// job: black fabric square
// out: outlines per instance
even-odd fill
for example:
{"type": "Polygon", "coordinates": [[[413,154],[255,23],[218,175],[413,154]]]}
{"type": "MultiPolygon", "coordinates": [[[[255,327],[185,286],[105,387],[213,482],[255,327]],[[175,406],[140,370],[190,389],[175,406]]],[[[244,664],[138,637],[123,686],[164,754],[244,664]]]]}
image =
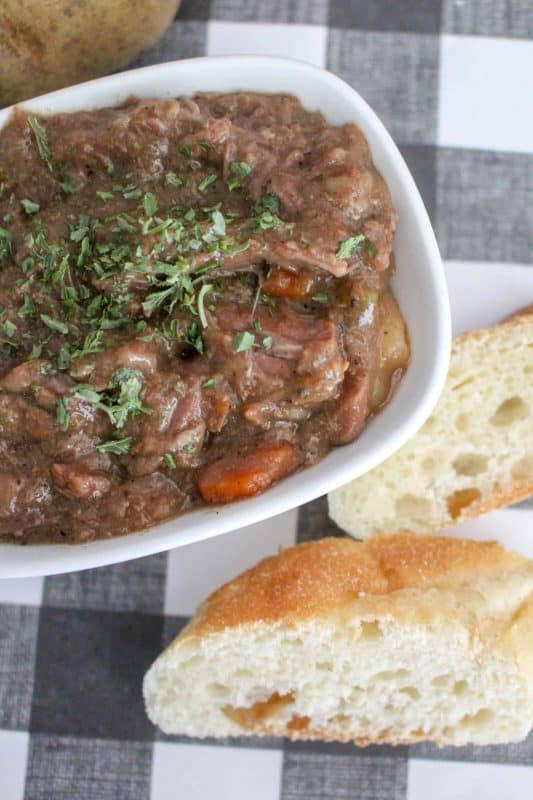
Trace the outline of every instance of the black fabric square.
{"type": "Polygon", "coordinates": [[[39,734],[31,737],[29,750],[24,800],[148,800],[150,793],[152,754],[152,744],[127,741],[80,739],[39,734]]]}
{"type": "MultiPolygon", "coordinates": [[[[207,24],[201,21],[176,19],[165,33],[152,48],[129,64],[128,68],[136,68],[174,60],[204,56],[206,52],[206,46],[207,24]]],[[[179,87],[176,87],[176,95],[179,95],[179,87]]]]}
{"type": "Polygon", "coordinates": [[[384,31],[412,31],[426,33],[439,33],[441,23],[441,0],[392,0],[349,0],[330,0],[330,12],[329,23],[331,27],[384,31]]]}
{"type": "Polygon", "coordinates": [[[348,755],[323,754],[319,758],[311,752],[285,752],[283,762],[281,800],[404,800],[407,795],[407,759],[397,755],[381,757],[363,754],[354,750],[352,756],[348,755]]]}
{"type": "Polygon", "coordinates": [[[180,6],[176,15],[176,19],[183,20],[193,20],[206,21],[210,18],[211,4],[211,0],[182,0],[180,6]]]}
{"type": "Polygon", "coordinates": [[[139,613],[120,613],[104,611],[70,610],[42,607],[40,619],[35,681],[30,728],[31,732],[121,739],[152,740],[153,730],[144,710],[141,687],[143,675],[160,651],[163,617],[139,613]]]}
{"type": "Polygon", "coordinates": [[[10,729],[27,730],[29,725],[34,678],[35,653],[37,645],[39,621],[39,608],[15,605],[0,605],[0,729],[10,729]]]}
{"type": "Polygon", "coordinates": [[[165,586],[167,553],[163,553],[95,569],[47,577],[44,584],[43,605],[73,608],[100,609],[123,611],[143,611],[162,614],[165,586]]]}
{"type": "Polygon", "coordinates": [[[414,178],[429,215],[433,223],[435,222],[436,204],[436,187],[437,181],[436,168],[436,147],[429,145],[400,145],[399,148],[414,178]]]}
{"type": "Polygon", "coordinates": [[[341,537],[345,536],[344,532],[328,517],[328,505],[327,496],[322,496],[300,507],[298,511],[297,538],[298,543],[334,536],[341,537]]]}

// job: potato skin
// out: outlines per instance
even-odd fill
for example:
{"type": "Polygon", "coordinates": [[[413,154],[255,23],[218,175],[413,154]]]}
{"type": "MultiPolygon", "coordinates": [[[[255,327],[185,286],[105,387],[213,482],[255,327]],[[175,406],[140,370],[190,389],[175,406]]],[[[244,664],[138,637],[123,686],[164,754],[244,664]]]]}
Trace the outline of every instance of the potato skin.
{"type": "Polygon", "coordinates": [[[143,51],[151,47],[169,26],[180,4],[179,0],[79,0],[75,4],[69,0],[3,0],[0,7],[0,108],[49,91],[103,75],[124,66],[143,51]]]}

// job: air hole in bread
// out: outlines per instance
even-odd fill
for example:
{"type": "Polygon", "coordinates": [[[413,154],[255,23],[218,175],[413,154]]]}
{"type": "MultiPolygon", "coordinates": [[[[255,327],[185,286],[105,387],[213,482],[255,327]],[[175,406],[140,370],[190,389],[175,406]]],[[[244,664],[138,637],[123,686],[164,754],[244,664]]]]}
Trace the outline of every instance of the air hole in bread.
{"type": "Polygon", "coordinates": [[[530,482],[533,474],[533,457],[526,455],[514,464],[511,469],[512,478],[517,481],[526,481],[530,482]]]}
{"type": "Polygon", "coordinates": [[[332,672],[333,670],[333,666],[331,662],[318,662],[316,665],[316,670],[320,672],[332,672]]]}
{"type": "Polygon", "coordinates": [[[378,640],[383,636],[382,631],[378,622],[376,621],[362,621],[361,626],[360,639],[369,641],[374,640],[378,640]]]}
{"type": "Polygon", "coordinates": [[[453,462],[453,466],[457,475],[476,476],[486,471],[488,466],[488,458],[484,456],[474,453],[465,453],[459,455],[453,462]]]}
{"type": "Polygon", "coordinates": [[[455,422],[455,426],[459,432],[464,432],[468,430],[470,423],[469,416],[465,413],[461,413],[456,417],[455,422]]]}
{"type": "Polygon", "coordinates": [[[480,491],[476,488],[473,487],[460,490],[454,492],[446,498],[448,512],[452,519],[455,519],[459,517],[463,511],[480,498],[480,491]]]}
{"type": "Polygon", "coordinates": [[[449,685],[451,681],[450,676],[451,675],[445,674],[434,677],[431,682],[433,686],[440,687],[444,687],[449,685]]]}
{"type": "Polygon", "coordinates": [[[227,686],[217,683],[212,683],[207,686],[207,693],[212,697],[218,700],[222,700],[226,698],[229,694],[229,690],[227,686]]]}
{"type": "Polygon", "coordinates": [[[485,727],[491,720],[494,716],[494,711],[484,708],[473,714],[467,714],[463,716],[459,722],[459,726],[470,730],[479,727],[485,727]]]}
{"type": "Polygon", "coordinates": [[[294,696],[292,692],[284,695],[275,692],[266,700],[257,702],[247,707],[236,707],[228,705],[222,708],[223,713],[232,721],[244,729],[252,729],[255,725],[274,717],[283,709],[294,702],[294,696]]]}
{"type": "Polygon", "coordinates": [[[399,681],[411,677],[409,671],[405,669],[400,669],[398,670],[388,670],[376,673],[372,676],[372,680],[377,681],[384,681],[386,682],[398,680],[399,681]]]}
{"type": "Polygon", "coordinates": [[[530,413],[527,405],[522,398],[518,396],[514,396],[502,402],[490,420],[490,423],[495,426],[507,426],[527,417],[530,413]]]}
{"type": "Polygon", "coordinates": [[[424,520],[430,515],[431,509],[431,504],[427,499],[410,494],[405,494],[398,498],[395,503],[395,512],[399,515],[411,518],[415,521],[424,520]]]}
{"type": "Polygon", "coordinates": [[[460,680],[455,682],[452,690],[454,695],[459,697],[465,694],[468,690],[468,683],[464,680],[460,680]]]}
{"type": "Polygon", "coordinates": [[[414,687],[409,686],[400,688],[400,693],[405,694],[411,698],[412,700],[416,700],[420,698],[420,694],[419,690],[414,687]]]}

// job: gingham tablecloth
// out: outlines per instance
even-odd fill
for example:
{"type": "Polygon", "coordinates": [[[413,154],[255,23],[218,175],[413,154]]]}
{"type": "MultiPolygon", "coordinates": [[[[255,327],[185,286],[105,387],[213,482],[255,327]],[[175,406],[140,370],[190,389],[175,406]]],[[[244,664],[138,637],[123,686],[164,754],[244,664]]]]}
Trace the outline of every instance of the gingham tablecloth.
{"type": "MultiPolygon", "coordinates": [[[[45,579],[0,581],[0,800],[383,800],[533,800],[533,736],[521,745],[437,750],[433,746],[356,748],[350,745],[289,743],[279,740],[198,741],[165,737],[156,733],[144,714],[140,691],[142,676],[152,660],[181,628],[200,600],[213,588],[280,546],[329,534],[340,535],[327,518],[325,498],[281,517],[204,543],[117,566],[45,579]]],[[[475,272],[479,290],[466,300],[475,309],[491,281],[495,302],[524,274],[516,265],[533,262],[533,0],[262,0],[185,0],[174,24],[159,43],[132,66],[207,54],[260,53],[293,56],[330,69],[354,86],[376,110],[399,145],[417,181],[433,221],[448,272],[457,283],[475,272]]],[[[533,532],[532,507],[499,512],[464,529],[473,535],[496,535],[504,528],[518,548],[533,532]]]]}

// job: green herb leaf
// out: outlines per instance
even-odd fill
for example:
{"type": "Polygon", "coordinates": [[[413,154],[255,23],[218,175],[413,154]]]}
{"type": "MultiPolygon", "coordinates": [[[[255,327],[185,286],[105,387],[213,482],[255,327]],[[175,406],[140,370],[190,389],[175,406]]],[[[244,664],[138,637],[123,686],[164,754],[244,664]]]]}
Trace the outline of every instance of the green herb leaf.
{"type": "Polygon", "coordinates": [[[64,323],[58,320],[52,318],[46,314],[40,314],[40,318],[44,324],[52,330],[61,334],[66,335],[69,333],[69,327],[64,323]]]}
{"type": "Polygon", "coordinates": [[[218,209],[212,212],[211,217],[213,223],[212,228],[213,233],[218,237],[224,237],[226,233],[226,224],[225,219],[222,213],[218,209]]]}
{"type": "Polygon", "coordinates": [[[273,340],[271,336],[266,336],[268,337],[263,338],[262,343],[263,348],[269,350],[272,346],[273,340]]]}
{"type": "Polygon", "coordinates": [[[349,259],[353,255],[358,252],[360,252],[363,246],[365,239],[364,235],[360,234],[359,235],[350,237],[342,242],[336,254],[336,258],[339,260],[349,259]]]}
{"type": "Polygon", "coordinates": [[[174,172],[169,170],[165,175],[165,183],[170,186],[179,187],[183,185],[183,179],[174,172]]]}
{"type": "Polygon", "coordinates": [[[327,304],[329,301],[329,296],[325,293],[318,293],[314,295],[313,294],[312,299],[313,301],[320,304],[327,304]]]}
{"type": "Polygon", "coordinates": [[[26,294],[24,298],[23,304],[17,312],[17,316],[21,317],[29,317],[34,315],[35,310],[35,306],[30,296],[26,294]]]}
{"type": "Polygon", "coordinates": [[[40,210],[40,205],[28,199],[22,199],[21,204],[24,210],[28,215],[32,215],[36,213],[40,210]]]}
{"type": "Polygon", "coordinates": [[[175,470],[177,467],[175,460],[171,453],[166,453],[164,456],[164,461],[167,467],[172,470],[175,470]]]}
{"type": "Polygon", "coordinates": [[[0,227],[0,260],[7,258],[11,252],[12,242],[12,238],[11,234],[7,229],[0,227]]]}
{"type": "Polygon", "coordinates": [[[64,397],[59,397],[56,402],[56,419],[61,429],[65,432],[68,430],[69,424],[69,417],[67,409],[67,405],[66,401],[64,397]]]}
{"type": "Polygon", "coordinates": [[[147,217],[153,217],[157,211],[158,207],[158,203],[156,198],[153,193],[148,192],[144,195],[143,200],[143,205],[144,211],[147,217]]]}
{"type": "Polygon", "coordinates": [[[54,164],[52,154],[48,144],[47,133],[37,119],[31,115],[28,119],[28,123],[34,135],[38,151],[40,158],[44,161],[51,172],[54,170],[54,164]]]}
{"type": "Polygon", "coordinates": [[[276,214],[280,209],[280,201],[277,195],[273,193],[267,193],[262,196],[259,202],[260,206],[264,209],[276,214]]]}
{"type": "Polygon", "coordinates": [[[230,191],[231,191],[242,186],[244,179],[252,172],[252,166],[246,162],[231,162],[229,166],[230,170],[230,176],[228,179],[227,184],[230,191]]]}
{"type": "Polygon", "coordinates": [[[208,322],[205,311],[204,303],[205,297],[213,288],[213,284],[203,284],[199,292],[197,302],[198,314],[203,328],[208,328],[208,322]]]}
{"type": "Polygon", "coordinates": [[[254,346],[255,338],[254,334],[247,331],[236,333],[234,340],[234,352],[238,353],[243,352],[248,350],[254,346]]]}
{"type": "Polygon", "coordinates": [[[188,327],[185,333],[185,341],[192,345],[200,354],[204,352],[204,343],[197,324],[196,322],[192,322],[188,327]]]}
{"type": "Polygon", "coordinates": [[[139,188],[134,185],[129,185],[123,188],[122,194],[125,199],[132,199],[136,200],[142,198],[142,192],[139,188]]]}
{"type": "Polygon", "coordinates": [[[106,442],[95,446],[97,450],[102,453],[110,453],[116,455],[126,454],[129,450],[132,442],[132,437],[129,436],[122,439],[112,440],[106,442]]]}
{"type": "Polygon", "coordinates": [[[366,238],[366,250],[369,257],[369,258],[374,259],[377,257],[379,251],[375,244],[370,240],[366,238]]]}
{"type": "Polygon", "coordinates": [[[201,192],[205,191],[208,187],[216,181],[218,176],[215,174],[209,174],[204,177],[198,184],[198,190],[201,192]]]}
{"type": "Polygon", "coordinates": [[[17,326],[13,322],[7,319],[1,323],[1,325],[8,338],[12,338],[17,331],[17,326]]]}
{"type": "Polygon", "coordinates": [[[114,199],[114,195],[112,192],[104,191],[97,191],[96,194],[101,200],[105,202],[110,201],[114,199]]]}
{"type": "Polygon", "coordinates": [[[215,387],[216,383],[215,379],[211,378],[207,380],[202,384],[202,389],[210,389],[215,387]]]}

